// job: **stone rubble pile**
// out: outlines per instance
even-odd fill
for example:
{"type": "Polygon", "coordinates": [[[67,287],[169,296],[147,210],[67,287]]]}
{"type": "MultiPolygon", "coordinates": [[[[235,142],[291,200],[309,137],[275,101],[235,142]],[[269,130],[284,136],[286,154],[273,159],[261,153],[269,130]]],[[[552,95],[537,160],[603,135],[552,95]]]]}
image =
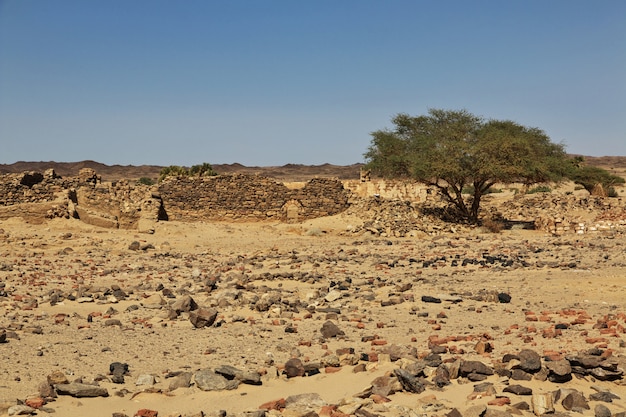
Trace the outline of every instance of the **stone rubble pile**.
{"type": "MultiPolygon", "coordinates": [[[[597,243],[555,238],[513,246],[506,240],[439,236],[413,251],[401,241],[383,240],[357,241],[328,252],[271,250],[251,255],[235,254],[229,259],[217,260],[209,253],[196,255],[179,253],[144,242],[131,242],[126,253],[118,255],[119,263],[103,262],[98,255],[107,252],[94,245],[91,259],[72,252],[72,234],[60,236],[69,245],[53,257],[5,256],[0,269],[5,277],[13,277],[0,286],[0,304],[7,314],[1,319],[0,354],[15,345],[35,347],[34,358],[58,354],[58,347],[37,343],[37,336],[61,334],[60,348],[79,352],[65,360],[58,355],[56,370],[47,370],[36,392],[7,407],[9,415],[51,412],[59,395],[80,398],[116,396],[128,398],[146,393],[176,394],[176,390],[231,391],[277,379],[310,378],[342,372],[362,374],[363,386],[355,386],[353,395],[337,403],[328,403],[317,393],[268,399],[255,410],[237,414],[200,407],[199,415],[252,416],[455,416],[574,415],[581,410],[592,410],[598,417],[621,416],[624,403],[623,375],[626,359],[620,352],[626,332],[626,315],[613,305],[608,313],[595,316],[580,308],[533,311],[517,300],[520,295],[488,288],[480,279],[473,283],[465,276],[462,288],[455,276],[459,274],[536,268],[561,269],[592,268],[591,264],[575,260],[578,253],[597,243]],[[202,337],[208,341],[205,352],[185,352],[185,342],[166,352],[154,352],[146,341],[163,337],[169,328],[183,339],[202,337]],[[32,313],[41,305],[58,306],[71,304],[93,306],[89,315],[32,313]],[[472,384],[473,390],[458,410],[441,399],[443,392],[472,384]],[[75,360],[99,354],[113,358],[107,369],[81,369],[75,360]],[[459,316],[476,315],[469,332],[450,333],[445,330],[459,316]],[[255,337],[255,351],[243,362],[235,346],[248,337],[255,337]],[[516,316],[515,324],[482,325],[486,313],[503,318],[516,316]],[[598,387],[583,391],[561,388],[571,380],[591,381],[598,387]],[[100,353],[82,353],[96,332],[110,342],[96,347],[100,353]],[[120,358],[120,336],[124,343],[140,347],[137,353],[120,358]],[[412,407],[395,403],[394,394],[416,395],[412,407]],[[537,381],[554,385],[536,393],[525,383],[537,381]],[[76,273],[57,277],[55,270],[67,263],[76,273]],[[512,352],[505,347],[517,339],[529,347],[512,352]],[[580,339],[587,349],[563,348],[573,339],[580,339]],[[396,311],[393,321],[379,321],[383,311],[396,311]],[[116,284],[104,285],[109,277],[127,277],[116,284]],[[375,378],[369,375],[384,366],[390,371],[375,378]],[[212,358],[211,362],[190,363],[199,355],[212,358]],[[354,272],[355,265],[368,265],[363,274],[354,272]],[[149,360],[158,354],[167,365],[149,360]],[[231,347],[221,349],[217,340],[231,347]],[[116,306],[130,302],[123,310],[116,306]]],[[[597,260],[607,265],[626,265],[625,255],[614,251],[621,243],[608,239],[602,243],[611,256],[597,260]]],[[[2,242],[15,245],[19,238],[5,234],[2,242]]],[[[23,370],[18,366],[10,371],[17,377],[23,370]]],[[[140,415],[158,410],[141,409],[140,415]]]]}

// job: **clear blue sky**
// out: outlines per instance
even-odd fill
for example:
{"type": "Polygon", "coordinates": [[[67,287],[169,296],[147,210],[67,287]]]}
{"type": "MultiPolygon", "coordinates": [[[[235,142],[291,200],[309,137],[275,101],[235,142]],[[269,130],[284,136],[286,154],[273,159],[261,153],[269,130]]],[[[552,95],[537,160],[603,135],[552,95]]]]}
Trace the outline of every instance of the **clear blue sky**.
{"type": "Polygon", "coordinates": [[[109,164],[191,165],[206,162],[266,166],[290,163],[313,164],[362,162],[373,131],[391,126],[390,120],[396,113],[425,114],[428,108],[464,109],[486,118],[509,119],[544,130],[554,142],[564,142],[568,152],[594,156],[626,154],[626,1],[622,0],[463,0],[455,1],[423,0],[101,0],[0,0],[0,164],[21,161],[77,161],[90,159],[109,164]]]}

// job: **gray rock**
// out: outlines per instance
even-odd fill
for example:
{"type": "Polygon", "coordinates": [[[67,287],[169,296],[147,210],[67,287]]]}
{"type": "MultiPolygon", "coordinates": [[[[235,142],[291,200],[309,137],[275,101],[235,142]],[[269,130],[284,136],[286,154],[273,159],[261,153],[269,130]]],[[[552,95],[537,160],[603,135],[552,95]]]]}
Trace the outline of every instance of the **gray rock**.
{"type": "Polygon", "coordinates": [[[124,375],[129,371],[129,365],[125,363],[114,362],[109,365],[109,370],[112,375],[111,379],[113,383],[121,384],[124,383],[124,375]]]}
{"type": "Polygon", "coordinates": [[[293,410],[300,412],[316,411],[327,404],[321,397],[318,393],[305,393],[304,394],[300,394],[288,396],[285,401],[285,405],[286,409],[293,410]]]}
{"type": "Polygon", "coordinates": [[[104,326],[108,327],[113,326],[117,326],[121,327],[122,325],[121,321],[119,319],[115,319],[109,318],[111,319],[106,319],[104,323],[104,326]]]}
{"type": "Polygon", "coordinates": [[[483,415],[483,417],[512,417],[512,414],[508,412],[503,410],[499,410],[491,408],[487,408],[487,409],[483,415]]]}
{"type": "Polygon", "coordinates": [[[209,369],[203,369],[196,372],[194,376],[195,383],[198,388],[204,391],[210,391],[229,390],[236,389],[240,383],[234,380],[230,381],[225,378],[221,375],[217,374],[209,369]]]}
{"type": "Polygon", "coordinates": [[[419,394],[425,390],[425,385],[419,379],[408,372],[402,369],[394,369],[394,374],[402,385],[403,389],[406,391],[419,394]]]}
{"type": "Polygon", "coordinates": [[[459,374],[462,376],[467,376],[470,374],[493,375],[494,372],[492,368],[483,363],[479,361],[462,361],[459,370],[459,374]]]}
{"type": "Polygon", "coordinates": [[[565,356],[572,366],[576,366],[581,367],[586,369],[590,369],[599,367],[603,361],[603,358],[597,356],[585,354],[578,355],[571,355],[565,356]]]}
{"type": "Polygon", "coordinates": [[[599,404],[594,407],[594,411],[595,417],[611,417],[612,414],[609,408],[602,404],[599,404]]]}
{"type": "Polygon", "coordinates": [[[192,374],[191,372],[182,372],[171,380],[168,387],[168,391],[173,391],[179,388],[187,388],[191,386],[192,374]]]}
{"type": "Polygon", "coordinates": [[[323,324],[321,329],[320,330],[324,338],[331,338],[335,337],[339,335],[345,335],[345,333],[335,324],[332,321],[328,320],[323,324]]]}
{"type": "Polygon", "coordinates": [[[261,377],[259,373],[250,371],[244,371],[229,365],[223,365],[216,368],[215,372],[221,375],[230,380],[235,379],[245,384],[256,385],[261,385],[261,377]]]}
{"type": "Polygon", "coordinates": [[[178,315],[182,312],[189,312],[195,310],[199,308],[198,304],[194,301],[192,297],[188,295],[186,295],[176,300],[171,306],[171,309],[175,311],[178,315]]]}
{"type": "Polygon", "coordinates": [[[526,372],[521,369],[513,369],[511,372],[511,379],[516,380],[524,380],[528,381],[532,380],[532,374],[526,372]]]}
{"type": "Polygon", "coordinates": [[[609,370],[598,367],[599,368],[594,368],[589,370],[589,374],[599,380],[604,381],[614,381],[623,378],[623,371],[619,370],[609,370]]]}
{"type": "Polygon", "coordinates": [[[403,388],[397,379],[392,377],[388,375],[384,375],[376,378],[371,382],[371,391],[366,397],[372,394],[380,395],[386,397],[403,388]]]}
{"type": "Polygon", "coordinates": [[[108,393],[107,389],[98,386],[85,384],[81,383],[73,382],[68,384],[57,384],[54,386],[56,391],[58,395],[69,395],[73,397],[79,398],[88,397],[108,397],[108,393]]]}
{"type": "Polygon", "coordinates": [[[556,383],[565,382],[571,380],[571,375],[572,369],[570,364],[568,360],[563,359],[558,361],[546,361],[545,364],[546,368],[550,371],[548,378],[552,382],[558,382],[556,383]]]}
{"type": "Polygon", "coordinates": [[[8,408],[8,414],[9,416],[16,415],[30,415],[35,413],[36,409],[26,405],[20,404],[16,405],[14,405],[8,408]]]}
{"type": "Polygon", "coordinates": [[[145,385],[149,386],[153,386],[156,382],[156,378],[152,375],[148,374],[141,374],[143,375],[139,375],[135,383],[135,385],[140,386],[145,385]]]}
{"type": "Polygon", "coordinates": [[[532,350],[528,349],[523,349],[518,355],[520,363],[519,363],[518,367],[524,371],[530,373],[538,372],[541,368],[541,359],[540,355],[536,352],[532,350]]]}
{"type": "Polygon", "coordinates": [[[433,378],[433,383],[438,386],[436,387],[442,388],[442,387],[450,384],[450,373],[447,367],[443,364],[442,364],[437,367],[437,368],[435,372],[435,376],[433,378]]]}
{"type": "Polygon", "coordinates": [[[589,410],[590,408],[588,403],[584,396],[578,391],[574,391],[567,394],[563,399],[561,403],[564,408],[569,411],[581,412],[583,410],[589,410]]]}
{"type": "Polygon", "coordinates": [[[296,377],[300,376],[304,376],[305,370],[301,360],[297,358],[293,358],[288,360],[285,364],[285,373],[288,378],[296,377]]]}
{"type": "Polygon", "coordinates": [[[601,391],[591,394],[588,398],[592,401],[598,401],[607,402],[609,403],[613,401],[613,399],[620,399],[620,397],[615,394],[612,393],[607,391],[601,391]]]}
{"type": "Polygon", "coordinates": [[[518,395],[532,395],[532,389],[518,384],[514,384],[516,385],[510,385],[504,388],[502,392],[507,392],[512,393],[518,395]]]}
{"type": "Polygon", "coordinates": [[[467,409],[462,413],[463,417],[482,417],[486,411],[487,409],[486,405],[482,404],[484,405],[476,405],[472,406],[467,409]]]}

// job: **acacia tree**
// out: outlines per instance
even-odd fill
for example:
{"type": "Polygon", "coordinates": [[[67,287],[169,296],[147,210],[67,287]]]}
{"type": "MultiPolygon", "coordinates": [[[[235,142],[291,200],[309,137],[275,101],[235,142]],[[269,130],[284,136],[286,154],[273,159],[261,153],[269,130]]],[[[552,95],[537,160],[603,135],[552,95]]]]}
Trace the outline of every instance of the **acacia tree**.
{"type": "Polygon", "coordinates": [[[372,133],[372,142],[365,155],[367,165],[373,172],[386,177],[397,177],[413,178],[425,184],[436,187],[447,201],[457,208],[461,217],[473,223],[478,221],[481,198],[494,183],[506,183],[521,182],[528,184],[558,180],[566,175],[568,160],[563,145],[552,143],[547,135],[539,129],[526,127],[511,121],[485,120],[466,111],[430,109],[428,115],[413,117],[406,114],[399,114],[392,119],[394,130],[380,130],[372,133]],[[464,198],[463,191],[467,186],[473,190],[469,199],[464,198]]]}
{"type": "Polygon", "coordinates": [[[585,165],[584,157],[577,157],[573,158],[571,170],[567,176],[574,182],[582,186],[592,195],[598,184],[602,186],[602,190],[609,195],[616,192],[615,191],[614,187],[626,183],[626,179],[613,174],[606,170],[599,167],[585,165]]]}

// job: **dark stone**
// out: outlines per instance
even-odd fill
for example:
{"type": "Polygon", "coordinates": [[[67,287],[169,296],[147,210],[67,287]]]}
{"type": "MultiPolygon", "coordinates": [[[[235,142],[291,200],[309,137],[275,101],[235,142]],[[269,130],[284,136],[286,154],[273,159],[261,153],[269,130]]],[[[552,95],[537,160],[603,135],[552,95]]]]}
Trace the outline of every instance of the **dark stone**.
{"type": "Polygon", "coordinates": [[[425,385],[416,377],[412,375],[408,372],[402,369],[395,369],[394,372],[395,376],[397,377],[403,388],[406,391],[419,394],[425,390],[425,385]]]}
{"type": "Polygon", "coordinates": [[[483,393],[493,391],[494,387],[493,383],[487,382],[486,382],[474,385],[473,390],[475,392],[483,393]]]}
{"type": "Polygon", "coordinates": [[[518,367],[524,371],[531,373],[538,372],[541,368],[541,359],[540,355],[536,352],[532,350],[528,349],[523,349],[518,355],[520,362],[518,367]]]}
{"type": "Polygon", "coordinates": [[[237,381],[230,381],[225,378],[209,369],[202,369],[204,370],[197,371],[194,376],[195,383],[198,388],[204,391],[209,391],[230,390],[238,388],[239,382],[237,381]]]}
{"type": "Polygon", "coordinates": [[[532,380],[532,374],[530,374],[520,369],[513,369],[511,372],[511,379],[516,380],[524,380],[528,381],[532,380]]]}
{"type": "Polygon", "coordinates": [[[120,384],[124,383],[124,375],[128,374],[129,369],[129,365],[126,363],[114,362],[109,365],[109,370],[112,375],[111,381],[116,384],[120,384]]]}
{"type": "Polygon", "coordinates": [[[199,309],[189,312],[189,319],[192,324],[195,328],[199,328],[206,327],[213,325],[217,317],[218,312],[214,309],[199,308],[199,309]]]}
{"type": "Polygon", "coordinates": [[[590,369],[599,367],[604,359],[602,357],[586,354],[583,354],[575,356],[567,356],[566,358],[570,363],[572,367],[581,367],[586,369],[590,369]]]}
{"type": "Polygon", "coordinates": [[[483,381],[487,379],[488,377],[488,375],[473,372],[468,374],[467,373],[466,378],[469,380],[475,382],[483,381]]]}
{"type": "Polygon", "coordinates": [[[502,363],[507,363],[514,359],[519,360],[519,356],[518,355],[510,354],[505,354],[502,359],[502,363]]]}
{"type": "Polygon", "coordinates": [[[480,374],[485,375],[494,375],[493,369],[483,363],[479,361],[462,361],[459,371],[462,376],[466,376],[472,373],[480,374]]]}
{"type": "Polygon", "coordinates": [[[215,372],[225,377],[226,379],[231,380],[235,379],[237,375],[241,375],[242,371],[232,366],[228,365],[222,365],[216,368],[215,367],[215,372]]]}
{"type": "Polygon", "coordinates": [[[595,393],[594,393],[589,396],[590,401],[599,401],[611,403],[614,399],[620,399],[620,397],[615,394],[612,393],[607,391],[603,391],[595,393]]]}
{"type": "Polygon", "coordinates": [[[421,299],[423,302],[428,303],[440,303],[442,302],[441,299],[435,297],[429,296],[422,296],[421,299]]]}
{"type": "Polygon", "coordinates": [[[594,407],[594,411],[595,417],[611,417],[612,414],[609,408],[602,404],[599,404],[594,407]]]}
{"type": "Polygon", "coordinates": [[[510,385],[504,388],[503,392],[507,392],[512,393],[518,395],[532,395],[532,389],[518,384],[514,384],[516,385],[510,385]]]}
{"type": "Polygon", "coordinates": [[[531,411],[530,410],[530,404],[524,401],[514,404],[512,404],[511,407],[517,410],[531,411]]]}
{"type": "Polygon", "coordinates": [[[184,295],[184,296],[176,300],[171,306],[172,310],[174,310],[178,315],[182,312],[188,312],[199,309],[198,305],[192,297],[188,295],[184,295]]]}
{"type": "Polygon", "coordinates": [[[564,397],[561,403],[564,408],[569,411],[574,411],[589,410],[590,408],[587,401],[581,393],[576,391],[570,393],[564,397]]]}
{"type": "Polygon", "coordinates": [[[437,367],[435,372],[435,376],[433,378],[433,382],[437,387],[442,388],[442,387],[450,384],[450,373],[446,365],[442,364],[437,367]]]}
{"type": "Polygon", "coordinates": [[[546,361],[545,364],[546,368],[549,370],[549,374],[548,378],[551,382],[560,383],[566,382],[572,379],[571,372],[572,374],[572,369],[570,364],[568,360],[563,359],[558,361],[546,361]]]}
{"type": "Polygon", "coordinates": [[[431,352],[430,354],[423,358],[424,363],[428,366],[433,368],[437,367],[442,364],[442,359],[440,355],[439,354],[435,354],[431,352]]]}
{"type": "Polygon", "coordinates": [[[339,335],[345,335],[345,332],[343,331],[335,324],[331,321],[329,320],[325,322],[320,330],[324,338],[330,338],[335,337],[339,335]]]}
{"type": "Polygon", "coordinates": [[[289,379],[290,378],[300,376],[305,376],[305,370],[301,360],[297,358],[293,358],[288,360],[285,364],[285,373],[289,379]]]}
{"type": "Polygon", "coordinates": [[[498,296],[498,301],[501,303],[510,303],[511,299],[511,297],[509,294],[503,293],[499,293],[498,296]]]}
{"type": "Polygon", "coordinates": [[[623,371],[619,370],[614,371],[608,370],[599,367],[589,370],[589,374],[599,380],[604,381],[612,381],[616,380],[621,379],[623,375],[623,371]]]}
{"type": "Polygon", "coordinates": [[[442,345],[433,345],[431,348],[431,353],[436,354],[443,354],[447,353],[448,350],[446,346],[442,345]]]}
{"type": "Polygon", "coordinates": [[[444,415],[447,417],[463,417],[461,413],[455,408],[454,407],[451,411],[444,415]]]}

